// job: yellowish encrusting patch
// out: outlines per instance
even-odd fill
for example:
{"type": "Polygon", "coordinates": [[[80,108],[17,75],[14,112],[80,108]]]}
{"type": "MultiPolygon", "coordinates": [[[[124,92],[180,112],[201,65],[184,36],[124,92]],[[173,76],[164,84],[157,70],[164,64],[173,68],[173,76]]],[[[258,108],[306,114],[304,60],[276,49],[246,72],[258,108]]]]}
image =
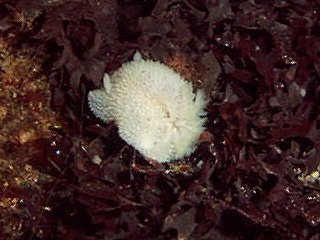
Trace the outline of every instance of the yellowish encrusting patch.
{"type": "Polygon", "coordinates": [[[201,89],[194,93],[191,83],[186,81],[175,71],[158,61],[144,60],[139,53],[136,53],[133,61],[128,62],[110,76],[107,73],[104,77],[104,88],[89,92],[88,99],[90,108],[97,117],[106,122],[114,120],[119,129],[119,133],[122,138],[146,157],[154,159],[160,162],[166,162],[188,156],[195,150],[200,134],[204,131],[205,113],[204,109],[207,103],[204,93],[201,89]]]}

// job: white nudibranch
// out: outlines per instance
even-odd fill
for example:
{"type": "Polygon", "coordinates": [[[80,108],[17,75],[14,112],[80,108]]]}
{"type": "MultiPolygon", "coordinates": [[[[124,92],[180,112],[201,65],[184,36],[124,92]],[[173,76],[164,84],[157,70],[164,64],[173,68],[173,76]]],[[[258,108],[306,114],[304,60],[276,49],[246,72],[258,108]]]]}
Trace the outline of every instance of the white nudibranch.
{"type": "Polygon", "coordinates": [[[114,120],[119,130],[120,137],[146,157],[162,162],[166,162],[188,156],[194,151],[198,142],[200,135],[204,129],[204,124],[206,120],[206,114],[205,109],[207,102],[203,91],[199,90],[194,94],[192,84],[188,82],[172,69],[158,61],[144,60],[138,52],[134,56],[133,61],[125,63],[116,71],[110,76],[106,73],[103,80],[104,88],[91,91],[88,96],[89,106],[93,113],[99,118],[105,122],[114,120]]]}

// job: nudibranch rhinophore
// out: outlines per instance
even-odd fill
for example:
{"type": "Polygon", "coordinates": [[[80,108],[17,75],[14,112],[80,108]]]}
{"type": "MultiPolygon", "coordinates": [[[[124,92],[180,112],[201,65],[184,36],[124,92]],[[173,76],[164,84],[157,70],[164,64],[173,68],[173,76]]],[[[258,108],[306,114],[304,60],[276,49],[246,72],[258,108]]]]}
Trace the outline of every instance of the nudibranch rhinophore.
{"type": "Polygon", "coordinates": [[[207,103],[204,92],[201,90],[194,91],[191,83],[187,81],[180,75],[169,67],[158,61],[144,60],[138,51],[134,56],[134,60],[124,64],[110,76],[107,74],[104,75],[103,83],[104,87],[101,89],[90,91],[88,95],[89,106],[94,115],[105,122],[114,120],[118,128],[120,137],[146,157],[162,162],[166,162],[188,156],[196,149],[200,134],[204,131],[204,124],[206,120],[206,115],[205,108],[207,103]]]}

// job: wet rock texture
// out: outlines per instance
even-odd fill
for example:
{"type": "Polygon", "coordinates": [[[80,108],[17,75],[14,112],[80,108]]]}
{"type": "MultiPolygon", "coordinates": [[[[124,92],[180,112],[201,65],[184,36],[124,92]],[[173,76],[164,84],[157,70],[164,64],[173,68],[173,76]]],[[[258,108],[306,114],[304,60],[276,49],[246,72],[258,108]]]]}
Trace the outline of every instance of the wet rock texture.
{"type": "Polygon", "coordinates": [[[121,1],[47,0],[32,1],[4,0],[0,3],[0,214],[0,239],[82,239],[86,240],[115,239],[304,239],[314,240],[320,239],[320,4],[317,0],[304,1],[286,0],[281,1],[183,0],[125,0],[121,1]],[[146,57],[162,61],[182,74],[198,88],[204,88],[209,100],[207,130],[196,152],[186,159],[172,163],[161,165],[150,162],[120,139],[114,124],[104,124],[90,113],[86,100],[88,91],[102,86],[101,80],[104,72],[112,72],[131,58],[137,49],[146,57]]]}

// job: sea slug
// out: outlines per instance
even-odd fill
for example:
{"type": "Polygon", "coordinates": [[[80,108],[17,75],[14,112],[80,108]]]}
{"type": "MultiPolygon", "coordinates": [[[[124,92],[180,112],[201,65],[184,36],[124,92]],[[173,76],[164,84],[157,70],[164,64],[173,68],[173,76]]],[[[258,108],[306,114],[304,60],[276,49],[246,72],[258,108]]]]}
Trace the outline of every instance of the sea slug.
{"type": "Polygon", "coordinates": [[[206,114],[205,109],[207,102],[203,90],[194,91],[191,83],[187,81],[180,75],[169,67],[158,61],[144,60],[138,51],[134,56],[134,60],[124,64],[110,76],[106,73],[103,80],[104,88],[90,91],[88,95],[88,100],[89,106],[94,115],[107,123],[112,120],[116,123],[120,137],[146,157],[162,162],[166,162],[188,156],[193,153],[196,148],[200,135],[204,130],[204,124],[206,120],[206,114]]]}

